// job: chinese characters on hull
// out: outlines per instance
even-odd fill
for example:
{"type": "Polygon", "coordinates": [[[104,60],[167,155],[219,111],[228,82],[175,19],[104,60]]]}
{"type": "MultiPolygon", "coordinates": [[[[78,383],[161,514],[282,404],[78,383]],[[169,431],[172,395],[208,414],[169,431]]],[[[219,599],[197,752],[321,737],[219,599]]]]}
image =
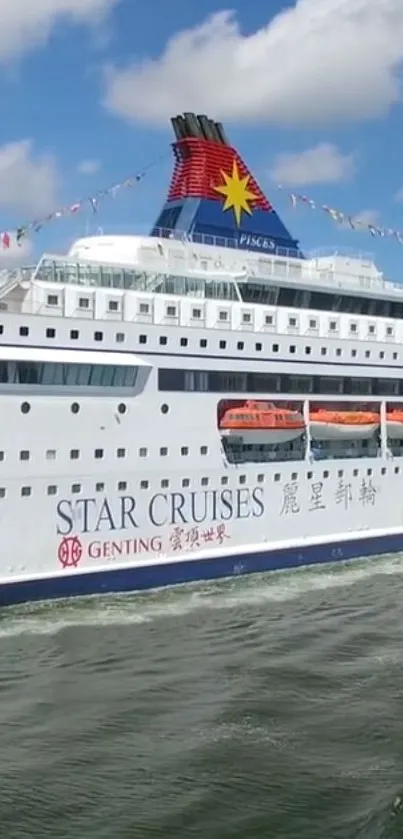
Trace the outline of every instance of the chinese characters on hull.
{"type": "MultiPolygon", "coordinates": [[[[355,499],[363,506],[375,506],[380,489],[374,485],[371,477],[362,479],[358,487],[354,490],[351,482],[345,482],[341,477],[331,489],[331,501],[324,499],[324,483],[321,481],[311,482],[308,505],[303,508],[300,501],[300,485],[296,480],[284,484],[282,488],[283,492],[282,503],[280,514],[284,516],[295,515],[301,512],[314,512],[328,509],[334,504],[340,509],[348,510],[355,499]]],[[[329,491],[326,498],[329,499],[329,491]]]]}

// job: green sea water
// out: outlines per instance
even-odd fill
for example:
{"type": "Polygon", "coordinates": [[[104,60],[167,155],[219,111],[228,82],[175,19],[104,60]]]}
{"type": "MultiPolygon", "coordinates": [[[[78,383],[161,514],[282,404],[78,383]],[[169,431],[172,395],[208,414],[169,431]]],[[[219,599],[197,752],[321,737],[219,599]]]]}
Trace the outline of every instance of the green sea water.
{"type": "Polygon", "coordinates": [[[303,570],[148,594],[23,607],[0,611],[0,837],[7,839],[227,839],[394,839],[403,836],[403,813],[399,800],[403,790],[403,558],[398,556],[334,568],[303,570]]]}

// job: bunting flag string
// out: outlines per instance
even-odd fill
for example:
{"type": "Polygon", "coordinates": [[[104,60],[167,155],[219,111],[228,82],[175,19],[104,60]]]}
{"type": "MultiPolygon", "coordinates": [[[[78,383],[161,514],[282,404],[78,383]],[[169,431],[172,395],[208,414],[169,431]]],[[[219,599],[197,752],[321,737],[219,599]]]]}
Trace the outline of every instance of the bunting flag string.
{"type": "MultiPolygon", "coordinates": [[[[309,207],[314,210],[320,210],[327,214],[331,219],[340,225],[348,227],[352,230],[368,231],[372,237],[388,238],[393,238],[403,245],[403,231],[399,231],[392,228],[384,228],[372,223],[366,221],[353,214],[344,212],[327,205],[319,203],[305,195],[286,192],[292,204],[295,209],[299,203],[309,207]]],[[[277,189],[284,191],[284,189],[281,185],[277,185],[277,189]]]]}
{"type": "Polygon", "coordinates": [[[14,229],[0,231],[0,242],[3,249],[9,249],[14,239],[17,245],[21,246],[25,239],[32,232],[37,233],[46,225],[54,220],[71,216],[76,214],[86,208],[91,208],[93,213],[97,213],[100,201],[109,196],[116,197],[120,190],[135,187],[142,181],[150,169],[155,167],[163,158],[166,155],[162,155],[156,160],[138,173],[95,193],[91,196],[80,200],[70,205],[66,205],[49,213],[41,218],[35,219],[14,229]]]}

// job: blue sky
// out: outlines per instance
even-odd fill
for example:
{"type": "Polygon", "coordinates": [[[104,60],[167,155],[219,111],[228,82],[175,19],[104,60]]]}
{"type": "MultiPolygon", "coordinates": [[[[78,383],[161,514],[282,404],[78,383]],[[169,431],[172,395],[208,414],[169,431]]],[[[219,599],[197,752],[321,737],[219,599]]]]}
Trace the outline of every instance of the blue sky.
{"type": "Polygon", "coordinates": [[[237,146],[278,211],[305,249],[340,245],[375,253],[378,266],[392,279],[401,280],[403,248],[397,242],[339,228],[322,213],[301,207],[293,210],[285,194],[277,193],[274,185],[280,178],[290,188],[343,211],[359,214],[383,226],[403,230],[403,202],[396,199],[403,186],[403,113],[400,100],[403,59],[403,2],[397,0],[300,0],[297,4],[232,2],[232,14],[211,0],[191,4],[176,0],[153,0],[139,4],[131,0],[15,0],[2,0],[2,31],[0,35],[0,94],[3,112],[0,124],[0,230],[9,229],[121,180],[160,159],[139,186],[100,203],[97,217],[89,211],[48,225],[33,238],[30,257],[46,250],[65,250],[74,238],[101,225],[106,232],[143,232],[153,223],[163,200],[171,169],[169,115],[182,110],[201,110],[216,119],[222,119],[233,144],[237,146]]]}

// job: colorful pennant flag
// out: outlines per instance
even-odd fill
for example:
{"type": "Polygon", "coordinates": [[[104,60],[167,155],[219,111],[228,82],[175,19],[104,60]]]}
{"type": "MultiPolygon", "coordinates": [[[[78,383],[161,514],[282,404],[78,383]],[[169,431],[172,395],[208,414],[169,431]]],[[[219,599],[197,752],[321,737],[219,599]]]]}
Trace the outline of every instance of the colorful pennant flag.
{"type": "Polygon", "coordinates": [[[90,206],[95,214],[98,212],[98,205],[100,201],[109,196],[115,197],[121,189],[133,188],[142,181],[148,171],[159,163],[163,156],[156,161],[150,164],[142,171],[128,178],[105,189],[99,191],[92,196],[55,210],[42,218],[36,219],[13,230],[0,231],[0,244],[3,249],[9,249],[14,238],[19,247],[31,232],[37,233],[47,224],[56,219],[64,218],[75,214],[90,206]]]}
{"type": "MultiPolygon", "coordinates": [[[[348,225],[352,230],[356,230],[369,232],[372,237],[378,237],[382,238],[386,237],[393,238],[401,244],[403,244],[403,232],[389,228],[384,228],[362,220],[357,216],[336,209],[324,204],[318,204],[313,200],[304,195],[288,192],[287,195],[291,202],[294,209],[300,204],[304,204],[315,210],[320,209],[333,219],[338,224],[348,225]]],[[[284,191],[284,189],[281,185],[277,185],[277,189],[284,191]]]]}

